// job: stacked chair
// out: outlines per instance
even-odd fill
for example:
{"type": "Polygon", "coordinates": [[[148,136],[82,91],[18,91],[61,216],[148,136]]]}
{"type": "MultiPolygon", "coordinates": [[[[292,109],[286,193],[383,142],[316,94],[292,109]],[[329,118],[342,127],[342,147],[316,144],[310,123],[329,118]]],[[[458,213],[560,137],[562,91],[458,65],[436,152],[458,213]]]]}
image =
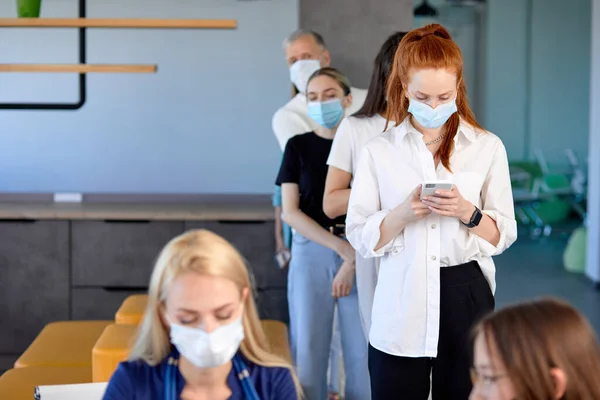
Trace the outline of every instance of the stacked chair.
{"type": "Polygon", "coordinates": [[[550,235],[554,226],[560,225],[568,221],[573,214],[585,219],[585,179],[583,170],[572,150],[566,148],[565,153],[570,166],[564,171],[552,171],[545,160],[542,151],[538,149],[535,153],[535,161],[510,162],[510,170],[517,221],[523,226],[528,227],[533,238],[542,236],[546,237],[550,235]]]}

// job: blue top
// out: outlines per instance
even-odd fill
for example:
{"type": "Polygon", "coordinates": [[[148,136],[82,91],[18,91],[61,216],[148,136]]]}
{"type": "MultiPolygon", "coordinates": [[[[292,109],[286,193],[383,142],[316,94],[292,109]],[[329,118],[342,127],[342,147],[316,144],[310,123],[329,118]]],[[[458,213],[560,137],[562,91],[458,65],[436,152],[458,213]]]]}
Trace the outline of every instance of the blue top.
{"type": "MultiPolygon", "coordinates": [[[[142,361],[130,361],[121,363],[112,377],[102,400],[132,400],[136,399],[153,400],[164,400],[165,384],[165,376],[168,365],[169,355],[161,363],[154,367],[150,366],[142,361]]],[[[287,368],[265,367],[257,365],[246,359],[240,352],[236,355],[242,359],[248,371],[250,378],[261,400],[297,400],[298,398],[293,380],[290,372],[287,368]]],[[[232,393],[230,400],[246,400],[241,382],[235,374],[233,367],[227,379],[227,383],[232,393]]],[[[185,385],[183,377],[177,367],[176,378],[177,398],[179,398],[185,385]]],[[[170,356],[178,358],[178,352],[174,349],[170,356]]]]}

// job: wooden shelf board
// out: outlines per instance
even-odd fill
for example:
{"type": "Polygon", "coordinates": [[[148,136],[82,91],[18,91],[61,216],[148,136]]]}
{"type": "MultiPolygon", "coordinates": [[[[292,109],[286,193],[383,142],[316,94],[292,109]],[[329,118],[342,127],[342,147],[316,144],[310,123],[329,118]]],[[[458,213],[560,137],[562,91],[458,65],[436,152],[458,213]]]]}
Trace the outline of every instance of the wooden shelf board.
{"type": "Polygon", "coordinates": [[[211,19],[144,19],[102,18],[0,18],[0,27],[42,27],[65,28],[135,28],[158,29],[233,29],[237,28],[237,21],[226,19],[221,20],[211,19]]]}
{"type": "Polygon", "coordinates": [[[156,73],[157,69],[157,65],[130,65],[108,64],[0,64],[0,73],[15,72],[27,72],[50,73],[136,73],[156,73]]]}

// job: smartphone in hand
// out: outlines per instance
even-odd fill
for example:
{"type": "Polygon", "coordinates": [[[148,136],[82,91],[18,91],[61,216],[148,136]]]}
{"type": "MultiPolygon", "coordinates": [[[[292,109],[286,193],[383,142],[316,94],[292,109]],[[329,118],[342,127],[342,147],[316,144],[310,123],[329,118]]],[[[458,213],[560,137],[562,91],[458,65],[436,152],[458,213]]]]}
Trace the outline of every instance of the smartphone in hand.
{"type": "Polygon", "coordinates": [[[449,181],[440,180],[438,181],[426,181],[422,183],[421,193],[420,198],[422,199],[427,196],[434,196],[436,191],[441,190],[451,190],[453,186],[453,183],[449,181]]]}
{"type": "Polygon", "coordinates": [[[279,268],[282,269],[287,267],[291,259],[291,254],[289,249],[282,249],[275,254],[275,260],[279,268]]]}

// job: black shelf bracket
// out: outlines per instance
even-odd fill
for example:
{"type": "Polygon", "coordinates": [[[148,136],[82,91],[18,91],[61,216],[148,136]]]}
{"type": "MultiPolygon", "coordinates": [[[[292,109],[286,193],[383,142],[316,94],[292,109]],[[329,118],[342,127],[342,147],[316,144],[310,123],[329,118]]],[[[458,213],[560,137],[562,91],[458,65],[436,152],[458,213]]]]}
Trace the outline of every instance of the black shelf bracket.
{"type": "MultiPolygon", "coordinates": [[[[79,74],[79,101],[75,103],[0,103],[0,110],[78,110],[85,104],[86,98],[86,74],[79,74]]],[[[86,64],[86,28],[78,28],[78,40],[79,62],[81,64],[86,64]]],[[[78,0],[79,16],[81,18],[86,18],[86,0],[78,0]]]]}

